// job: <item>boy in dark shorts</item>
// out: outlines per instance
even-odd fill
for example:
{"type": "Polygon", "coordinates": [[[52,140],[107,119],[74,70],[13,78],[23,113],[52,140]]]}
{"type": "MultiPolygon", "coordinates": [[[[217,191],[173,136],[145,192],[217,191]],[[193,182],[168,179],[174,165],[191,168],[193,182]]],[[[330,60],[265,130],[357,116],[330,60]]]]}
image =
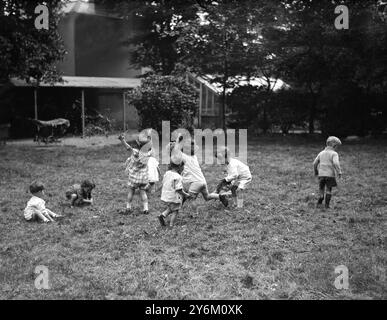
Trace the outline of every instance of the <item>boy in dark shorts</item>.
{"type": "Polygon", "coordinates": [[[318,176],[319,182],[319,197],[317,205],[320,206],[323,202],[325,197],[325,207],[329,208],[332,195],[332,188],[337,186],[336,177],[337,175],[340,179],[342,175],[341,167],[340,166],[338,153],[335,150],[342,144],[339,138],[332,136],[327,138],[327,147],[321,152],[317,156],[313,163],[315,175],[318,176]]]}

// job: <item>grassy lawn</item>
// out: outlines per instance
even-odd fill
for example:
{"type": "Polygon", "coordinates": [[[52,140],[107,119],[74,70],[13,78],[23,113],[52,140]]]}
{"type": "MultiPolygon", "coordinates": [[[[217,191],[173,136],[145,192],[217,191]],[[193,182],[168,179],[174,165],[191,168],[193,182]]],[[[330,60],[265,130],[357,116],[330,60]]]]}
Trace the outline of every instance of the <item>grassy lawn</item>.
{"type": "MultiPolygon", "coordinates": [[[[127,155],[121,147],[116,145],[91,149],[69,147],[45,148],[10,146],[0,149],[0,299],[366,299],[387,299],[386,270],[386,245],[387,181],[386,164],[387,144],[383,142],[345,145],[339,150],[344,176],[335,192],[330,212],[315,208],[317,184],[313,174],[312,162],[325,143],[297,139],[252,141],[248,150],[249,165],[253,175],[253,181],[247,193],[244,210],[225,210],[219,202],[206,203],[200,196],[197,209],[192,203],[184,208],[174,229],[161,229],[157,217],[162,207],[157,193],[150,200],[151,215],[122,216],[116,213],[124,208],[127,192],[123,162],[127,155]],[[23,220],[22,211],[30,196],[27,192],[28,184],[35,179],[44,181],[48,194],[47,207],[65,215],[64,219],[50,225],[28,223],[23,220]],[[94,192],[95,206],[83,209],[70,209],[64,198],[65,188],[85,178],[92,178],[98,186],[94,192]],[[35,266],[43,265],[49,267],[51,290],[35,290],[35,266]],[[335,267],[345,265],[349,270],[349,290],[337,290],[334,285],[335,267]]],[[[222,174],[222,168],[217,166],[202,166],[211,191],[222,174]]],[[[140,208],[140,201],[136,196],[135,207],[140,208]]]]}

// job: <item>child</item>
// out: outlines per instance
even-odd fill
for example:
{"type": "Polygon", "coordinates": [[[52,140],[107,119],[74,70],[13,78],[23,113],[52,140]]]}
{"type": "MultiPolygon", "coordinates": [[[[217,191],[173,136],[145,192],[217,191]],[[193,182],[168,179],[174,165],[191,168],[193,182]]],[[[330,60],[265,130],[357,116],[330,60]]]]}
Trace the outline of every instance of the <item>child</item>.
{"type": "Polygon", "coordinates": [[[327,147],[321,152],[317,156],[313,163],[315,175],[319,177],[319,193],[320,193],[317,205],[322,205],[324,198],[325,194],[325,207],[329,208],[332,195],[332,188],[337,186],[336,177],[337,174],[340,179],[342,175],[341,167],[340,166],[338,153],[335,150],[341,145],[341,141],[337,137],[329,136],[326,143],[327,147]]]}
{"type": "Polygon", "coordinates": [[[216,157],[221,161],[224,161],[227,166],[227,176],[223,179],[221,181],[217,188],[216,193],[220,194],[220,192],[225,186],[226,190],[231,190],[231,193],[238,208],[243,208],[243,194],[247,187],[252,181],[252,176],[249,167],[245,164],[235,158],[231,155],[230,150],[226,147],[222,147],[218,153],[217,151],[216,157]]]}
{"type": "Polygon", "coordinates": [[[71,202],[70,206],[73,207],[74,205],[78,206],[85,205],[92,205],[93,203],[93,199],[91,195],[92,190],[95,188],[95,184],[88,180],[84,180],[80,185],[76,184],[72,186],[67,190],[65,194],[67,199],[72,201],[71,202]]]}
{"type": "Polygon", "coordinates": [[[148,165],[148,174],[149,184],[147,190],[148,190],[152,193],[154,193],[156,190],[156,184],[159,180],[160,173],[159,164],[159,163],[155,157],[151,156],[150,155],[148,162],[147,167],[148,165]]]}
{"type": "Polygon", "coordinates": [[[168,170],[165,174],[163,180],[162,192],[161,197],[162,202],[167,206],[166,210],[158,217],[160,222],[161,226],[166,226],[165,219],[171,214],[170,227],[173,227],[178,214],[181,207],[183,198],[190,196],[183,189],[183,179],[181,175],[180,175],[184,167],[184,164],[178,164],[171,162],[168,168],[168,170]]]}
{"type": "Polygon", "coordinates": [[[45,207],[45,201],[42,199],[44,195],[44,185],[39,182],[35,182],[30,185],[29,189],[32,196],[28,202],[26,207],[24,210],[24,216],[27,221],[42,221],[45,223],[53,222],[54,220],[53,218],[63,217],[51,211],[45,207]]]}
{"type": "Polygon", "coordinates": [[[148,175],[148,162],[152,152],[150,151],[145,152],[141,149],[145,147],[150,141],[150,136],[148,135],[140,134],[138,138],[134,147],[130,146],[125,140],[124,134],[119,136],[119,139],[126,149],[131,152],[131,156],[127,159],[126,164],[126,170],[125,170],[128,175],[128,184],[129,188],[128,197],[125,214],[128,214],[132,212],[132,205],[131,205],[136,188],[139,189],[140,193],[141,200],[143,205],[143,214],[148,215],[149,213],[148,203],[148,199],[146,191],[148,187],[149,180],[148,175]]]}
{"type": "Polygon", "coordinates": [[[206,180],[203,174],[201,169],[196,155],[197,147],[194,141],[191,142],[191,149],[190,156],[182,152],[183,148],[182,142],[183,140],[183,136],[179,135],[177,140],[172,146],[171,156],[180,156],[184,165],[184,169],[182,173],[183,181],[184,191],[189,194],[191,198],[195,199],[200,193],[206,201],[213,200],[220,200],[226,208],[228,204],[227,196],[214,193],[209,193],[206,180]]]}

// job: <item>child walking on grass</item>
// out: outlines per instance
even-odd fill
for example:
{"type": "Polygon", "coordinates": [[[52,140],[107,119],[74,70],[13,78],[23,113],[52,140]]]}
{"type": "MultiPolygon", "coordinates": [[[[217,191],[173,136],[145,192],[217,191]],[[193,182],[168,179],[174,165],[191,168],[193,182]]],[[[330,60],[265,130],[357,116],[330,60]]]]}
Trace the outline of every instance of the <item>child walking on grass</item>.
{"type": "Polygon", "coordinates": [[[166,222],[165,219],[171,214],[170,227],[173,227],[180,209],[182,205],[182,201],[184,197],[190,197],[183,189],[183,177],[179,174],[183,171],[184,165],[180,163],[176,164],[171,161],[167,171],[164,176],[163,181],[161,199],[166,206],[166,210],[158,217],[160,222],[161,226],[166,226],[166,222]]]}
{"type": "Polygon", "coordinates": [[[45,223],[53,222],[55,218],[63,217],[51,211],[45,207],[45,201],[42,199],[44,195],[44,185],[39,182],[34,182],[30,185],[29,189],[32,196],[28,202],[26,207],[24,210],[24,216],[26,220],[30,222],[35,221],[41,221],[45,223]]]}
{"type": "Polygon", "coordinates": [[[229,191],[229,193],[224,193],[229,195],[231,194],[234,200],[234,205],[236,204],[238,208],[243,208],[243,195],[246,189],[252,180],[252,176],[249,167],[245,164],[231,155],[229,148],[223,146],[216,154],[216,158],[223,162],[224,161],[227,166],[227,176],[223,178],[217,187],[216,192],[218,194],[223,190],[229,191]]]}
{"type": "Polygon", "coordinates": [[[128,144],[125,140],[125,138],[123,134],[118,137],[120,141],[131,154],[126,163],[126,170],[125,170],[128,175],[128,188],[129,186],[128,198],[126,206],[125,214],[129,214],[132,213],[132,202],[134,194],[136,189],[139,189],[141,199],[143,207],[143,214],[149,214],[148,199],[146,191],[149,185],[148,168],[148,162],[152,152],[147,150],[146,152],[142,150],[150,141],[150,135],[140,134],[136,141],[136,145],[133,147],[128,144]]]}
{"type": "Polygon", "coordinates": [[[318,176],[319,184],[319,197],[317,205],[321,206],[325,197],[325,207],[329,209],[332,195],[332,188],[337,186],[336,175],[341,179],[342,173],[339,161],[339,157],[336,149],[342,144],[339,138],[333,136],[329,136],[326,143],[326,148],[321,152],[317,156],[313,163],[315,175],[318,176]]]}

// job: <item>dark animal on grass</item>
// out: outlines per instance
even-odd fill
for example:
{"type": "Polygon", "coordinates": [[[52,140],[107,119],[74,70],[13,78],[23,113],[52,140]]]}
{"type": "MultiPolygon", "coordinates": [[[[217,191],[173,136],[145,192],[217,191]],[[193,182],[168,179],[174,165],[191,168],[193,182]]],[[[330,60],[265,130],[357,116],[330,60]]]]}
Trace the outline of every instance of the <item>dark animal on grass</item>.
{"type": "Polygon", "coordinates": [[[27,119],[34,124],[36,128],[35,141],[39,143],[42,141],[47,144],[60,141],[59,139],[63,137],[70,126],[70,121],[66,119],[58,118],[60,119],[56,119],[48,121],[44,121],[33,119],[27,119]]]}

